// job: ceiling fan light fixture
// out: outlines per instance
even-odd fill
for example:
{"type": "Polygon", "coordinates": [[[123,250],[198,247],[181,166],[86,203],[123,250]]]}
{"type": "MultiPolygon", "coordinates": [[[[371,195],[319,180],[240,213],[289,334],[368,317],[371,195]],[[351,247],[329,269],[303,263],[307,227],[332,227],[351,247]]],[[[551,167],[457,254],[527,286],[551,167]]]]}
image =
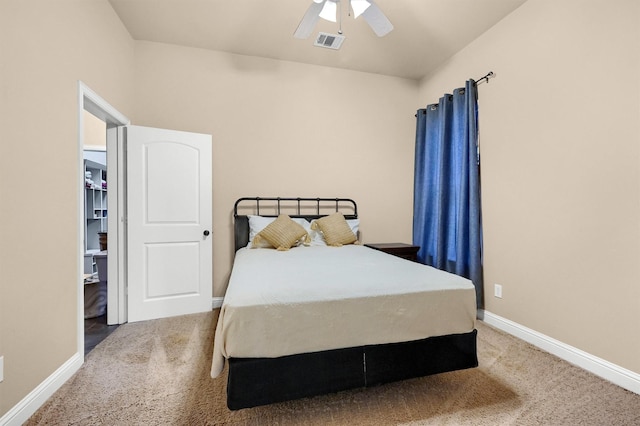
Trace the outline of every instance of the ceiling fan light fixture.
{"type": "MultiPolygon", "coordinates": [[[[317,23],[320,18],[333,22],[340,22],[338,32],[338,34],[342,34],[342,16],[338,21],[338,2],[341,0],[313,0],[303,17],[294,33],[294,37],[298,39],[307,39],[311,34],[317,23]]],[[[376,4],[374,0],[349,0],[349,5],[350,11],[353,11],[355,19],[361,15],[377,36],[382,37],[394,29],[394,26],[376,4]]]]}
{"type": "Polygon", "coordinates": [[[322,9],[319,15],[322,18],[331,22],[337,22],[337,17],[336,19],[337,11],[337,5],[336,1],[332,0],[326,0],[322,9]]]}
{"type": "Polygon", "coordinates": [[[371,3],[367,0],[350,0],[351,7],[353,11],[354,15],[354,19],[356,19],[363,13],[371,6],[371,3]]]}

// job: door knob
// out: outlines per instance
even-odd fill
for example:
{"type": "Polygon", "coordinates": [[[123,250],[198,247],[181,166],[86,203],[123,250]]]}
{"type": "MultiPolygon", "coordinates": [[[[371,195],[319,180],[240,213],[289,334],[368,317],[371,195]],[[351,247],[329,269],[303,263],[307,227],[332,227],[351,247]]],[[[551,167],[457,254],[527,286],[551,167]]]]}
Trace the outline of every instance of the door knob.
{"type": "Polygon", "coordinates": [[[203,232],[204,236],[208,236],[210,233],[210,231],[208,230],[206,230],[203,232]]]}

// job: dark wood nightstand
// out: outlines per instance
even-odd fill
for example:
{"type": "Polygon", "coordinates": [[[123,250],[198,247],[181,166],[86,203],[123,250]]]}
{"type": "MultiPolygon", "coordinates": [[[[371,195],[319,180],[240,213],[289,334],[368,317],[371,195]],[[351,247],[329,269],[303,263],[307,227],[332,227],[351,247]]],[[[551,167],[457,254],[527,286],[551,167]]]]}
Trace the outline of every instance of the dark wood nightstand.
{"type": "Polygon", "coordinates": [[[382,251],[389,254],[413,261],[417,261],[417,253],[420,247],[409,244],[401,243],[372,243],[370,244],[363,244],[367,247],[382,251]]]}

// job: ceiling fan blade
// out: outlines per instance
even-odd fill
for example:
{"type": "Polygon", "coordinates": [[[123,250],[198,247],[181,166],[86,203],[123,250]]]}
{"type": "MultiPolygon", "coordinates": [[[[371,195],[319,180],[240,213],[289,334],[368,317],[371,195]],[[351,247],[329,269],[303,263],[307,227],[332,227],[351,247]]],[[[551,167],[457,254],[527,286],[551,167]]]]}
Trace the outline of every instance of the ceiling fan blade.
{"type": "Polygon", "coordinates": [[[380,37],[384,36],[395,28],[389,20],[373,1],[369,0],[371,4],[361,15],[367,22],[376,34],[380,37]]]}
{"type": "Polygon", "coordinates": [[[294,33],[294,37],[300,39],[305,39],[309,37],[313,31],[319,19],[319,15],[324,5],[325,1],[317,2],[313,1],[310,5],[294,33]]]}

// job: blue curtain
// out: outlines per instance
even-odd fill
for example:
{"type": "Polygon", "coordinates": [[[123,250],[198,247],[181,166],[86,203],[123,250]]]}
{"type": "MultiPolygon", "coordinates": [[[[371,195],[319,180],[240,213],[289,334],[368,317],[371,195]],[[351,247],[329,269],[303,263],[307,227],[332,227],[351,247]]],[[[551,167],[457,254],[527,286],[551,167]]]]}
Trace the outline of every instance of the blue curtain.
{"type": "Polygon", "coordinates": [[[481,203],[480,198],[480,162],[478,144],[477,105],[477,86],[473,80],[468,80],[464,89],[456,89],[452,95],[446,94],[437,103],[417,111],[415,158],[413,243],[420,247],[418,257],[421,262],[471,279],[476,287],[476,298],[478,307],[483,308],[481,203]]]}

